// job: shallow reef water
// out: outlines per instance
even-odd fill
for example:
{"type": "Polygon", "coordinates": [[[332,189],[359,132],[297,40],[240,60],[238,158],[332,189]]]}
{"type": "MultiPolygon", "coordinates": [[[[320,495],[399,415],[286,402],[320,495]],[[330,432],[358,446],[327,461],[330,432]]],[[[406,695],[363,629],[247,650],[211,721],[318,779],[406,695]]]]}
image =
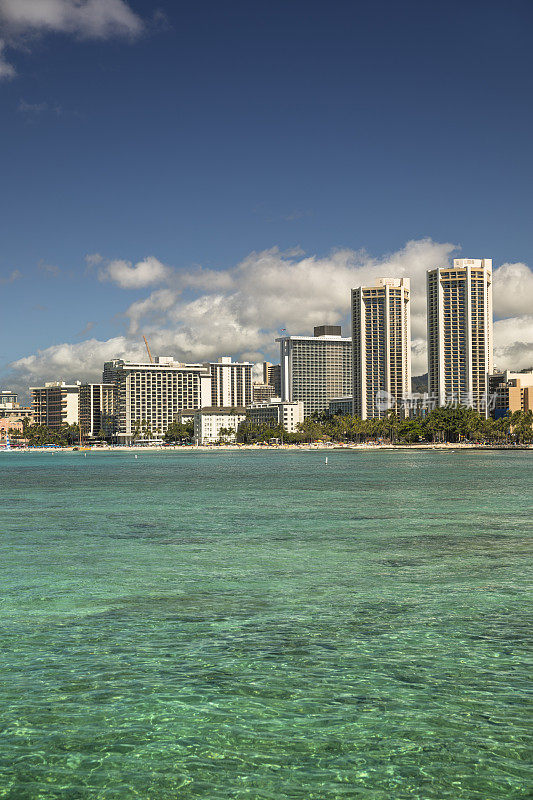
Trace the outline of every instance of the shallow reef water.
{"type": "Polygon", "coordinates": [[[113,453],[0,454],[0,653],[0,797],[15,800],[387,800],[502,800],[531,797],[530,736],[531,553],[533,452],[349,451],[311,452],[142,453],[137,459],[124,451],[113,453]]]}

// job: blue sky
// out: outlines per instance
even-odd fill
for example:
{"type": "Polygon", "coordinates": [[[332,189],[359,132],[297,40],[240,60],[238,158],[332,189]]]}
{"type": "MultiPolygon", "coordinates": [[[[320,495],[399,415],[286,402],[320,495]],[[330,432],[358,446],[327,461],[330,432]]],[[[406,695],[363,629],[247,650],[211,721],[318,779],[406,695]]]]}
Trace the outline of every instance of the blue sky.
{"type": "MultiPolygon", "coordinates": [[[[0,383],[93,376],[103,353],[135,354],[141,331],[148,331],[158,347],[187,358],[209,357],[221,348],[252,357],[275,354],[268,344],[285,319],[295,333],[309,327],[320,310],[308,289],[309,279],[317,269],[338,293],[323,305],[323,316],[344,320],[350,298],[340,299],[346,285],[378,268],[412,270],[423,288],[423,272],[441,257],[493,257],[495,267],[507,265],[500,275],[501,302],[494,307],[501,320],[500,358],[525,367],[533,342],[532,205],[533,52],[530,44],[533,13],[531,2],[392,2],[299,2],[150,2],[135,0],[80,0],[51,0],[50,11],[32,12],[33,0],[0,0],[0,78],[1,163],[0,268],[1,294],[0,383]],[[145,263],[153,257],[132,282],[114,279],[116,262],[145,263]],[[268,275],[277,275],[279,296],[268,287],[268,275]]],[[[423,372],[423,317],[413,333],[423,372]]],[[[319,297],[323,289],[318,279],[310,281],[319,297]]]]}

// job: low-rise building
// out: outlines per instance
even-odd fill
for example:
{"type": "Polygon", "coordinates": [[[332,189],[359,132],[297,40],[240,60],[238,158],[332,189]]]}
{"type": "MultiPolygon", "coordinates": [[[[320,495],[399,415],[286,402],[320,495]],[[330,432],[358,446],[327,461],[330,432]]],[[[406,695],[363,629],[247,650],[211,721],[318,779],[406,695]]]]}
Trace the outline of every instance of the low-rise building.
{"type": "Polygon", "coordinates": [[[285,431],[290,432],[295,432],[299,423],[304,422],[304,405],[302,401],[283,401],[279,398],[274,398],[267,402],[251,404],[246,410],[246,420],[252,424],[282,425],[285,431]]]}
{"type": "Polygon", "coordinates": [[[329,402],[329,414],[334,415],[343,414],[347,414],[351,415],[353,412],[353,396],[344,396],[342,397],[332,398],[329,402]]]}
{"type": "Polygon", "coordinates": [[[71,385],[61,381],[46,382],[42,387],[30,387],[32,398],[32,406],[35,424],[45,425],[51,429],[58,430],[65,424],[77,424],[79,420],[79,396],[80,380],[71,385]]]}
{"type": "Polygon", "coordinates": [[[0,442],[5,443],[6,439],[6,435],[13,430],[20,432],[24,431],[23,430],[23,420],[15,420],[8,418],[0,418],[0,442]]]}
{"type": "Polygon", "coordinates": [[[194,417],[194,440],[197,445],[204,445],[214,443],[221,441],[232,442],[236,442],[236,436],[239,425],[246,419],[246,409],[243,407],[221,408],[215,407],[206,407],[195,412],[194,417]]]}

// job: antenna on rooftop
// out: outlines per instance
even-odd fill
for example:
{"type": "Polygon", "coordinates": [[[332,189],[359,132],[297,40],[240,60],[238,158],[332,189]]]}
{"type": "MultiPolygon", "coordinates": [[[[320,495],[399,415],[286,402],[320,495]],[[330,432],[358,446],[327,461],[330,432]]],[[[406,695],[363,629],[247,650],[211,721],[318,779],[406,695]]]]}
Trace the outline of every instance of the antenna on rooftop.
{"type": "Polygon", "coordinates": [[[144,342],[145,344],[149,359],[150,363],[153,364],[153,359],[151,353],[146,337],[143,335],[144,342]]]}

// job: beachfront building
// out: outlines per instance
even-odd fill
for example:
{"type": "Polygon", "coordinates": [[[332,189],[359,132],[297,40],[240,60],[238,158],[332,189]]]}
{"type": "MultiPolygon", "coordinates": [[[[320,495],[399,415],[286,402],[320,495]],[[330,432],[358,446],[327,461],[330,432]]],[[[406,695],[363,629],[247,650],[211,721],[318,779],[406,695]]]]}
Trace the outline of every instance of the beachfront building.
{"type": "Polygon", "coordinates": [[[352,289],[353,392],[353,413],[363,419],[384,418],[390,408],[400,410],[403,399],[411,390],[410,282],[408,278],[379,278],[374,286],[352,289]]]}
{"type": "Polygon", "coordinates": [[[302,401],[284,401],[279,398],[274,398],[266,402],[262,402],[254,403],[246,409],[246,421],[255,425],[265,424],[271,426],[282,425],[285,431],[290,432],[295,432],[299,423],[304,422],[304,407],[302,401]]]}
{"type": "Polygon", "coordinates": [[[0,443],[4,445],[6,444],[8,435],[13,432],[22,433],[23,429],[23,421],[7,418],[0,418],[0,443]]]}
{"type": "Polygon", "coordinates": [[[111,438],[115,432],[117,386],[113,383],[89,383],[80,385],[79,394],[79,420],[82,436],[90,438],[111,438]]]}
{"type": "Polygon", "coordinates": [[[491,415],[496,419],[513,413],[517,411],[533,411],[533,370],[521,372],[512,372],[508,371],[494,372],[488,376],[488,386],[491,415]]]}
{"type": "Polygon", "coordinates": [[[136,363],[116,360],[104,363],[103,383],[116,385],[116,438],[118,442],[128,444],[138,439],[149,439],[163,436],[171,423],[177,419],[178,413],[184,409],[194,410],[210,405],[211,395],[211,375],[208,368],[201,364],[186,364],[175,362],[173,357],[155,357],[154,363],[136,363]]]}
{"type": "Polygon", "coordinates": [[[39,387],[30,387],[34,422],[39,425],[45,425],[53,430],[59,430],[64,424],[77,424],[79,420],[79,397],[80,381],[70,384],[60,381],[46,383],[39,387]]]}
{"type": "Polygon", "coordinates": [[[233,362],[229,356],[222,356],[215,362],[210,362],[203,365],[210,371],[211,379],[211,399],[210,403],[213,407],[224,408],[235,406],[244,407],[252,402],[252,370],[253,364],[249,362],[233,362]]]}
{"type": "Polygon", "coordinates": [[[328,412],[331,415],[347,414],[351,415],[353,412],[353,396],[345,396],[343,397],[333,398],[329,401],[328,412]]]}
{"type": "Polygon", "coordinates": [[[203,445],[221,442],[232,443],[236,441],[236,436],[238,427],[246,418],[246,409],[242,407],[223,408],[217,407],[206,407],[197,411],[194,415],[194,440],[197,445],[203,445]]]}
{"type": "Polygon", "coordinates": [[[428,389],[430,397],[435,399],[438,405],[459,404],[472,407],[480,413],[487,414],[488,377],[493,369],[492,259],[454,259],[453,266],[432,269],[427,274],[428,389]]]}
{"type": "Polygon", "coordinates": [[[27,419],[30,424],[33,423],[33,409],[30,407],[24,407],[19,405],[17,393],[9,390],[0,390],[0,419],[10,419],[14,421],[27,419]]]}
{"type": "Polygon", "coordinates": [[[341,327],[322,325],[314,328],[314,336],[287,335],[276,339],[280,346],[281,378],[281,399],[286,402],[302,401],[305,418],[316,412],[320,413],[328,410],[330,398],[352,394],[352,356],[351,339],[341,336],[341,327]]]}

